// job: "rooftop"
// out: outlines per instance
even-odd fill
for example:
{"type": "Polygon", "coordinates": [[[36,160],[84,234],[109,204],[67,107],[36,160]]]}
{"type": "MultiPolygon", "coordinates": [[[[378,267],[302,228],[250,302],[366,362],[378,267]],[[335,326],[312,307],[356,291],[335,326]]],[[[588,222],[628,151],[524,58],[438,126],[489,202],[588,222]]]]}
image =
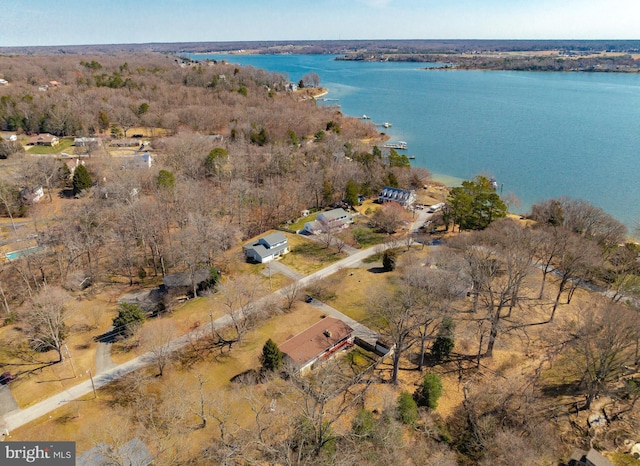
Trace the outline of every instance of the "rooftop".
{"type": "Polygon", "coordinates": [[[291,358],[296,364],[301,365],[317,357],[336,344],[350,335],[354,331],[351,327],[339,319],[332,317],[326,317],[302,332],[294,336],[283,343],[279,346],[280,350],[291,358]]]}

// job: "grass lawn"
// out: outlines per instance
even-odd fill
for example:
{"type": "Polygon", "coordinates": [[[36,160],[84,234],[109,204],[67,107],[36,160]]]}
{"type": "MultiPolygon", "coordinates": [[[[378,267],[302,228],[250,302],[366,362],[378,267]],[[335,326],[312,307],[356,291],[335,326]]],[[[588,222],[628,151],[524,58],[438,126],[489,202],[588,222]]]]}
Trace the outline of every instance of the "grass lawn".
{"type": "Polygon", "coordinates": [[[286,224],[286,228],[291,230],[294,231],[298,231],[302,229],[307,222],[311,222],[316,220],[317,216],[320,212],[316,212],[316,213],[311,214],[308,216],[300,218],[299,220],[294,223],[287,225],[286,224]]]}
{"type": "Polygon", "coordinates": [[[302,274],[307,275],[327,266],[332,263],[344,258],[343,254],[339,253],[333,248],[327,249],[324,245],[307,239],[298,235],[295,241],[290,241],[291,251],[281,259],[283,264],[302,274]]]}
{"type": "Polygon", "coordinates": [[[369,308],[368,302],[374,294],[384,290],[391,292],[394,287],[390,280],[393,277],[397,277],[397,272],[379,273],[379,269],[375,263],[370,266],[372,267],[348,269],[343,269],[335,274],[339,278],[332,280],[335,297],[331,300],[330,305],[353,319],[366,324],[370,323],[369,308]]]}
{"type": "Polygon", "coordinates": [[[111,290],[97,298],[88,299],[71,299],[67,302],[68,312],[67,325],[70,331],[66,343],[70,357],[64,349],[65,361],[43,367],[44,362],[57,360],[57,354],[53,351],[46,353],[34,353],[27,351],[21,354],[34,359],[26,359],[10,353],[7,348],[15,347],[11,342],[25,339],[16,325],[0,328],[0,339],[5,350],[0,355],[3,363],[8,364],[5,369],[19,375],[9,387],[20,408],[24,408],[81,382],[87,378],[86,373],[89,368],[95,372],[95,355],[98,344],[93,338],[109,329],[116,312],[116,306],[113,297],[117,290],[111,290]]]}
{"type": "Polygon", "coordinates": [[[388,235],[376,231],[368,225],[368,220],[360,217],[356,221],[350,228],[349,232],[353,236],[354,240],[357,244],[357,247],[364,249],[383,243],[389,238],[388,235]]]}
{"type": "MultiPolygon", "coordinates": [[[[211,358],[204,358],[184,370],[177,364],[172,364],[161,378],[153,377],[154,369],[143,369],[135,374],[136,379],[145,379],[156,390],[180,393],[179,402],[183,403],[197,393],[197,376],[200,375],[205,382],[207,396],[220,397],[230,404],[234,419],[240,425],[251,425],[252,419],[251,404],[261,398],[260,386],[244,386],[231,383],[232,378],[248,370],[259,368],[259,356],[267,339],[271,338],[278,344],[314,324],[322,318],[321,313],[301,302],[292,312],[273,317],[248,333],[241,345],[234,346],[230,353],[211,358]]],[[[108,442],[116,429],[125,430],[128,423],[115,425],[114,421],[121,421],[118,408],[113,403],[115,397],[126,387],[119,382],[98,391],[98,398],[94,400],[91,394],[80,400],[75,401],[11,433],[11,440],[15,441],[45,438],[52,441],[63,440],[77,441],[77,450],[80,454],[103,440],[108,442]]],[[[184,435],[191,438],[184,445],[195,439],[197,444],[203,444],[200,440],[219,436],[216,423],[212,419],[205,429],[191,430],[184,435]]]]}
{"type": "Polygon", "coordinates": [[[73,144],[73,138],[61,138],[59,144],[52,146],[34,146],[28,149],[27,153],[34,154],[56,154],[68,150],[73,144]]]}

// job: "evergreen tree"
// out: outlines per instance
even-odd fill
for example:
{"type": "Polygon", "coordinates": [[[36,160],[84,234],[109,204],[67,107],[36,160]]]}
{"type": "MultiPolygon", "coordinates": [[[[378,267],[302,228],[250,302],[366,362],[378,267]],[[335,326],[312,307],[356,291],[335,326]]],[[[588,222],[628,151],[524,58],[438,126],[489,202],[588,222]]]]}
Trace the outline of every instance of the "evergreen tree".
{"type": "Polygon", "coordinates": [[[397,256],[397,252],[392,249],[387,249],[383,255],[383,267],[385,271],[393,271],[396,266],[397,256]]]}
{"type": "Polygon", "coordinates": [[[205,168],[207,175],[212,175],[219,174],[222,168],[227,164],[228,160],[228,152],[226,149],[218,147],[210,151],[205,160],[205,168]]]}
{"type": "Polygon", "coordinates": [[[407,156],[403,154],[400,154],[395,150],[391,148],[388,157],[389,167],[410,167],[410,162],[407,156]]]}
{"type": "Polygon", "coordinates": [[[434,359],[439,362],[449,357],[449,356],[455,345],[454,336],[455,322],[450,317],[446,317],[441,324],[439,332],[431,348],[431,353],[434,359]]]}
{"type": "Polygon", "coordinates": [[[446,220],[458,224],[461,230],[480,230],[489,226],[493,221],[506,216],[507,208],[505,204],[496,192],[489,179],[483,176],[478,176],[472,180],[463,181],[462,186],[451,189],[447,203],[446,216],[446,220]]]}
{"type": "Polygon", "coordinates": [[[437,402],[442,394],[442,383],[440,377],[436,374],[431,373],[425,375],[422,383],[415,393],[414,398],[418,406],[425,406],[434,409],[437,407],[437,402]]]}
{"type": "Polygon", "coordinates": [[[273,340],[268,339],[264,345],[262,351],[260,358],[261,365],[264,371],[275,371],[281,368],[283,363],[283,354],[273,340]]]}
{"type": "Polygon", "coordinates": [[[84,165],[78,165],[75,169],[72,182],[73,188],[73,194],[76,195],[80,193],[84,190],[89,188],[92,186],[93,182],[90,175],[88,171],[84,165]]]}
{"type": "Polygon", "coordinates": [[[157,181],[157,185],[159,188],[172,189],[175,184],[175,177],[173,173],[169,171],[165,170],[160,170],[158,174],[157,181]]]}
{"type": "Polygon", "coordinates": [[[126,338],[133,335],[139,326],[143,323],[146,318],[145,312],[137,304],[120,303],[118,316],[115,317],[113,321],[114,332],[126,338]]]}
{"type": "Polygon", "coordinates": [[[397,177],[394,172],[389,172],[387,176],[387,186],[396,188],[399,187],[399,183],[397,177]]]}
{"type": "Polygon", "coordinates": [[[289,129],[287,132],[287,134],[292,145],[296,147],[298,147],[300,144],[299,138],[293,130],[289,129]]]}
{"type": "Polygon", "coordinates": [[[345,191],[346,191],[345,195],[345,199],[346,203],[352,206],[361,204],[358,199],[359,190],[359,184],[352,180],[349,180],[347,183],[345,191]]]}
{"type": "Polygon", "coordinates": [[[418,406],[415,401],[409,393],[404,390],[400,395],[397,402],[397,406],[398,418],[403,424],[412,425],[416,423],[419,418],[418,406]]]}

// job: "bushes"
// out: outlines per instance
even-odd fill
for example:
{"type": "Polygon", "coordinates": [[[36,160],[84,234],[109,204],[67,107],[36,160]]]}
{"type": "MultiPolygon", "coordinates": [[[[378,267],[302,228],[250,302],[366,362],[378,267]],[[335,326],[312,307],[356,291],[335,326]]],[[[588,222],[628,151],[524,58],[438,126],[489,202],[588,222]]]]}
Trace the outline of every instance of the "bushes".
{"type": "Polygon", "coordinates": [[[437,406],[437,402],[442,394],[442,383],[440,377],[436,374],[430,373],[432,374],[426,374],[421,385],[414,394],[414,398],[418,406],[425,406],[431,409],[435,409],[437,406]]]}
{"type": "Polygon", "coordinates": [[[407,392],[403,391],[398,398],[397,407],[398,420],[405,424],[410,425],[414,425],[418,421],[419,417],[418,407],[415,401],[411,395],[407,392]]]}
{"type": "Polygon", "coordinates": [[[431,348],[431,353],[433,358],[436,362],[440,362],[448,358],[455,345],[454,335],[455,323],[449,316],[443,320],[438,335],[431,348]]]}
{"type": "Polygon", "coordinates": [[[364,409],[361,409],[357,414],[352,423],[352,432],[359,438],[372,438],[374,430],[376,426],[376,422],[372,412],[364,409]]]}

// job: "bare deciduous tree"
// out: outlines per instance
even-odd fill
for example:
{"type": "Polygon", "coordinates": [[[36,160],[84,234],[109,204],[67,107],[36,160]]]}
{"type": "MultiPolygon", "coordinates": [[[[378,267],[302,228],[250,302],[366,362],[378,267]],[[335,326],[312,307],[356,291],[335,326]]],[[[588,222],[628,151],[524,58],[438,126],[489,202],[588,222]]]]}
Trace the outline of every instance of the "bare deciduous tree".
{"type": "Polygon", "coordinates": [[[51,286],[45,286],[33,298],[28,310],[24,317],[27,328],[27,334],[33,348],[39,351],[55,350],[58,355],[58,362],[64,361],[62,350],[67,334],[67,328],[65,322],[68,313],[66,305],[67,295],[62,289],[51,286]]]}
{"type": "Polygon", "coordinates": [[[611,303],[605,306],[591,306],[581,309],[576,327],[566,329],[571,338],[570,346],[572,353],[568,359],[580,381],[580,385],[584,387],[586,403],[585,409],[589,408],[595,397],[608,390],[613,382],[624,372],[625,366],[634,364],[634,349],[640,333],[637,312],[626,307],[611,303]]]}
{"type": "Polygon", "coordinates": [[[158,376],[162,376],[165,368],[171,358],[173,351],[171,342],[176,338],[177,334],[174,323],[168,318],[159,318],[150,322],[144,327],[144,331],[141,335],[141,344],[144,349],[151,353],[153,362],[158,370],[158,376]]]}
{"type": "Polygon", "coordinates": [[[261,308],[261,302],[259,298],[264,294],[264,288],[261,282],[250,276],[243,275],[236,278],[226,280],[218,285],[217,290],[223,301],[224,310],[230,321],[233,332],[232,337],[228,340],[230,344],[241,341],[243,337],[250,327],[251,322],[256,318],[256,314],[261,308]]]}

